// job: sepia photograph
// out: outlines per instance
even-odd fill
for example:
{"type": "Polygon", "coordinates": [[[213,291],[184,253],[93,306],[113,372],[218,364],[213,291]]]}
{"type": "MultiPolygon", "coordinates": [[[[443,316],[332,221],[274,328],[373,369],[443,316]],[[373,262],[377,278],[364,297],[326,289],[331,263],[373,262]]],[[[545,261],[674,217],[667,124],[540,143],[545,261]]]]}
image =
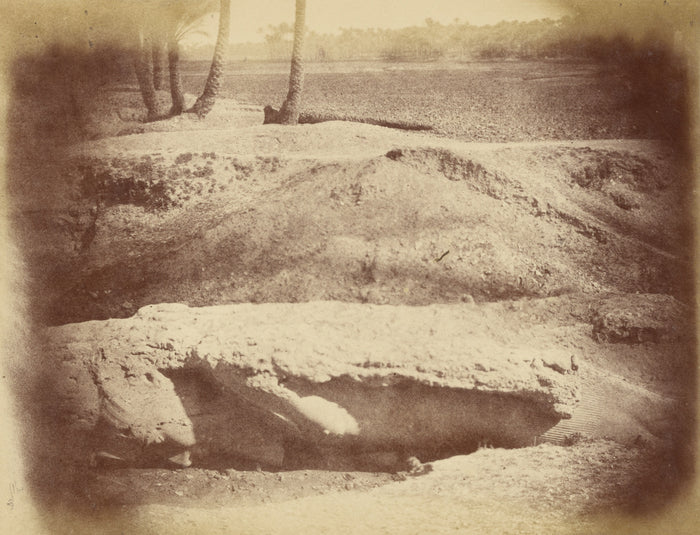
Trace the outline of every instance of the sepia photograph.
{"type": "Polygon", "coordinates": [[[696,268],[700,0],[336,0],[1,0],[0,5],[0,211],[0,531],[12,535],[496,534],[500,535],[699,533],[700,491],[696,478],[698,454],[696,268]]]}

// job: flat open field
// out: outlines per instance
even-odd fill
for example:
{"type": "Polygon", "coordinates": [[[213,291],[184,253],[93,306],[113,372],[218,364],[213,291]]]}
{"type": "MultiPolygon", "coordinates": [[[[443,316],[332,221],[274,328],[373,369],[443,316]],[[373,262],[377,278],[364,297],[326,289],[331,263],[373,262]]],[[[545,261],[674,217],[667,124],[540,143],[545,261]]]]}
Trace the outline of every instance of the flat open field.
{"type": "MultiPolygon", "coordinates": [[[[496,62],[442,63],[394,63],[372,62],[311,63],[306,70],[303,110],[421,123],[434,127],[436,133],[466,141],[485,141],[490,142],[571,139],[667,138],[669,125],[679,126],[678,110],[673,111],[674,102],[664,102],[660,108],[646,79],[639,80],[617,68],[582,62],[542,61],[502,61],[496,62]]],[[[288,65],[277,63],[233,63],[227,69],[222,94],[246,104],[279,106],[286,94],[288,81],[288,65]]],[[[187,91],[197,94],[206,80],[208,65],[192,63],[185,67],[184,85],[187,91]]]]}

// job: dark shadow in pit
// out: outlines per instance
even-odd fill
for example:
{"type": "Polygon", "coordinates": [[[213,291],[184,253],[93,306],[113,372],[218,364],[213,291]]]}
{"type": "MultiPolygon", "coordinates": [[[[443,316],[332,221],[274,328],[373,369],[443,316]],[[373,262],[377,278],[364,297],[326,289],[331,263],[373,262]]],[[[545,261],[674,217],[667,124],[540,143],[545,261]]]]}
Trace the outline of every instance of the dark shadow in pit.
{"type": "Polygon", "coordinates": [[[555,425],[560,419],[544,397],[473,391],[444,387],[432,387],[408,380],[396,381],[379,379],[368,384],[344,377],[319,384],[297,379],[286,380],[285,386],[303,397],[318,396],[342,407],[357,418],[361,434],[341,436],[325,433],[322,427],[312,423],[287,404],[278,404],[273,411],[261,408],[246,398],[245,387],[225,387],[226,371],[219,368],[214,372],[202,366],[175,370],[161,370],[172,382],[192,423],[197,443],[192,450],[192,465],[200,468],[287,470],[319,469],[337,471],[395,472],[406,469],[406,460],[413,456],[425,462],[473,452],[484,446],[514,448],[532,445],[536,437],[555,425]]]}
{"type": "Polygon", "coordinates": [[[399,379],[391,375],[361,383],[349,377],[339,377],[323,383],[312,383],[306,380],[293,378],[286,381],[285,386],[301,396],[318,396],[347,409],[349,413],[367,415],[364,420],[358,419],[362,437],[349,442],[346,448],[331,440],[320,444],[321,449],[326,448],[327,456],[339,451],[344,451],[362,464],[371,464],[373,452],[392,452],[398,455],[396,461],[401,469],[405,469],[406,458],[413,456],[424,462],[432,461],[456,455],[472,453],[480,447],[516,448],[532,445],[536,436],[555,425],[560,419],[543,395],[526,395],[461,389],[442,386],[431,386],[407,379],[399,379]]]}
{"type": "Polygon", "coordinates": [[[192,466],[201,468],[246,470],[261,469],[272,471],[282,468],[284,457],[284,445],[293,439],[294,427],[269,411],[263,410],[217,380],[209,369],[204,366],[198,366],[171,370],[159,370],[173,382],[177,394],[193,426],[196,443],[192,450],[192,466]]]}

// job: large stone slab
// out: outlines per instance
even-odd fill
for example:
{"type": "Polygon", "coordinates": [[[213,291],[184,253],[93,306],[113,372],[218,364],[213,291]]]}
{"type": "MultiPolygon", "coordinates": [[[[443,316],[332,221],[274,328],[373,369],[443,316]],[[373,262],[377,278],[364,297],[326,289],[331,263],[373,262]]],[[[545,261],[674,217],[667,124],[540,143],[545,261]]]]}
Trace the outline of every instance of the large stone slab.
{"type": "Polygon", "coordinates": [[[510,447],[525,445],[564,418],[570,417],[578,399],[577,377],[570,373],[571,353],[545,337],[524,337],[509,315],[472,304],[417,307],[316,302],[300,304],[248,304],[193,308],[178,304],[144,306],[131,318],[71,324],[47,329],[48,350],[62,365],[63,375],[73,377],[58,389],[64,413],[93,436],[93,448],[121,458],[135,460],[157,449],[159,455],[187,465],[187,456],[173,457],[179,452],[191,452],[193,462],[203,464],[250,462],[272,467],[321,465],[329,459],[355,459],[353,468],[393,463],[402,455],[420,454],[424,459],[472,451],[481,443],[510,447]],[[115,450],[117,442],[127,440],[139,447],[115,450]]]}

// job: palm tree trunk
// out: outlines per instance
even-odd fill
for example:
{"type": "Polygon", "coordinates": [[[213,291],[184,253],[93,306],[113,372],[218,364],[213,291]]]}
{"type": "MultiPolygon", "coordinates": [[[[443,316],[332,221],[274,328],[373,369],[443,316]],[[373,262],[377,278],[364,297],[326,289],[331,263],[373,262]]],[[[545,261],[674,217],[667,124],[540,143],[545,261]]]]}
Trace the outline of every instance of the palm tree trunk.
{"type": "Polygon", "coordinates": [[[152,49],[153,79],[154,87],[156,90],[160,90],[164,88],[164,67],[165,45],[165,39],[162,31],[154,31],[151,45],[152,49]]]}
{"type": "Polygon", "coordinates": [[[303,63],[303,48],[305,28],[305,14],[306,0],[296,0],[294,35],[292,54],[288,94],[279,112],[278,121],[282,124],[297,124],[300,111],[300,104],[304,78],[303,63]]]}
{"type": "Polygon", "coordinates": [[[168,52],[169,78],[172,106],[170,111],[170,115],[180,115],[183,111],[185,105],[181,79],[179,59],[179,43],[173,35],[168,41],[168,52]]]}
{"type": "Polygon", "coordinates": [[[220,0],[220,7],[219,26],[217,38],[212,61],[209,73],[203,92],[189,111],[195,113],[202,118],[210,112],[215,102],[221,82],[223,74],[225,51],[228,45],[228,40],[230,25],[230,0],[220,0]]]}
{"type": "Polygon", "coordinates": [[[148,40],[144,35],[143,28],[138,33],[138,45],[134,61],[135,70],[142,98],[147,109],[147,121],[155,120],[158,114],[157,109],[157,101],[155,88],[153,82],[153,73],[151,48],[149,45],[148,40]]]}

